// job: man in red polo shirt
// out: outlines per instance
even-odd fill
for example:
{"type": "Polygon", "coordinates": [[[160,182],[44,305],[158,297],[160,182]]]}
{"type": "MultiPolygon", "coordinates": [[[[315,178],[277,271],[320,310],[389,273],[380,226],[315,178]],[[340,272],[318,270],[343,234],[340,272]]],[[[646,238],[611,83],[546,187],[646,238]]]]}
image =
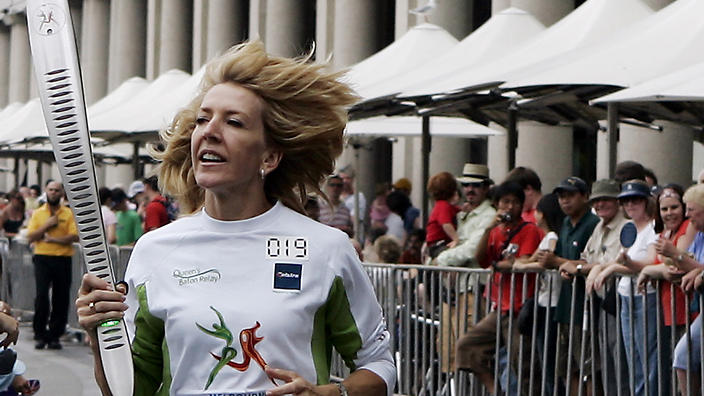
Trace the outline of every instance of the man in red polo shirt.
{"type": "MultiPolygon", "coordinates": [[[[494,271],[491,282],[487,287],[492,303],[492,311],[469,330],[457,341],[456,360],[458,368],[472,371],[492,395],[494,391],[494,361],[496,341],[497,322],[501,320],[501,344],[506,345],[510,358],[512,371],[516,371],[519,348],[519,336],[515,318],[521,307],[523,300],[523,274],[517,273],[513,275],[514,287],[514,297],[511,301],[511,271],[515,258],[529,258],[539,245],[543,233],[534,223],[526,222],[521,217],[525,196],[522,186],[515,182],[504,182],[495,189],[494,198],[497,214],[493,222],[486,230],[479,243],[476,255],[477,262],[484,268],[493,267],[494,271]],[[508,328],[510,316],[514,316],[513,329],[508,328]],[[510,347],[507,346],[510,330],[513,335],[510,347]]],[[[535,274],[529,274],[527,284],[526,297],[533,297],[535,283],[535,274]]],[[[530,364],[523,364],[524,384],[528,384],[530,364]]]]}
{"type": "Polygon", "coordinates": [[[167,209],[168,205],[168,201],[160,193],[158,187],[158,180],[156,176],[151,176],[144,179],[144,191],[147,203],[144,214],[144,222],[143,227],[145,233],[168,224],[170,222],[167,209]]]}

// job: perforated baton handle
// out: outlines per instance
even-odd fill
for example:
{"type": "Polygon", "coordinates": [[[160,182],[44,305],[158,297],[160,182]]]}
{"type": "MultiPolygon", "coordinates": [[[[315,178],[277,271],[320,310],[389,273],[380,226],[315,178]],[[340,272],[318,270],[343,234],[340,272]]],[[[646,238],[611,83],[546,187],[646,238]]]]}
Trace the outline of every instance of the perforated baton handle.
{"type": "MultiPolygon", "coordinates": [[[[28,0],[26,9],[33,62],[43,112],[56,160],[78,229],[79,241],[88,272],[106,280],[112,287],[115,282],[102,219],[82,85],[74,32],[67,0],[28,0]]],[[[133,366],[129,340],[123,320],[110,320],[98,325],[97,330],[101,360],[109,388],[114,396],[133,395],[133,366]]]]}

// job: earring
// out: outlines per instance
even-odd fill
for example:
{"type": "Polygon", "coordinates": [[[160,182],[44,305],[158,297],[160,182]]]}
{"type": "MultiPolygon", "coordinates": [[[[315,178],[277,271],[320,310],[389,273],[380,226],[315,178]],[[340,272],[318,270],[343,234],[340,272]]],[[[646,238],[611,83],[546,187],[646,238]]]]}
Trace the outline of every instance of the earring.
{"type": "Polygon", "coordinates": [[[264,180],[266,175],[265,172],[266,171],[262,168],[260,168],[260,176],[262,180],[264,180]]]}

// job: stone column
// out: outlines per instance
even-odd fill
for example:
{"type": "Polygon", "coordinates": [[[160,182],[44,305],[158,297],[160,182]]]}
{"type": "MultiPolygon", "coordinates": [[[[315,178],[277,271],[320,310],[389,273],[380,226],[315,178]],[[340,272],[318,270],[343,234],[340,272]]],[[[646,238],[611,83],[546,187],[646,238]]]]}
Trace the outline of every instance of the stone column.
{"type": "Polygon", "coordinates": [[[562,0],[492,0],[492,14],[496,14],[506,8],[515,7],[525,10],[533,15],[546,26],[550,26],[566,15],[574,9],[574,2],[562,0]]]}
{"type": "Polygon", "coordinates": [[[160,9],[160,18],[158,44],[158,68],[159,74],[172,69],[179,69],[190,73],[191,61],[191,51],[193,16],[193,5],[192,0],[169,0],[162,2],[160,9]]]}
{"type": "MultiPolygon", "coordinates": [[[[473,10],[474,4],[474,0],[441,0],[438,4],[434,12],[428,18],[429,22],[440,26],[449,32],[459,40],[463,39],[473,31],[473,18],[474,14],[473,10]]],[[[416,24],[420,24],[425,22],[424,16],[416,16],[417,21],[416,24]]]]}
{"type": "Polygon", "coordinates": [[[249,39],[258,39],[265,43],[266,41],[265,33],[266,29],[265,24],[266,20],[267,0],[250,0],[249,17],[249,39]]]}
{"type": "Polygon", "coordinates": [[[13,21],[11,26],[10,39],[9,75],[8,102],[26,102],[30,97],[30,74],[32,73],[29,42],[27,24],[23,14],[12,15],[13,21]]]}
{"type": "Polygon", "coordinates": [[[654,121],[653,124],[663,126],[663,131],[659,132],[651,129],[624,124],[620,124],[620,136],[617,153],[618,162],[626,160],[633,160],[641,163],[646,167],[652,169],[658,178],[660,184],[675,183],[687,186],[696,175],[691,175],[693,151],[693,131],[688,127],[665,121],[654,121]]]}
{"type": "Polygon", "coordinates": [[[248,22],[248,2],[244,0],[207,0],[207,20],[206,31],[207,39],[206,60],[212,58],[221,53],[233,45],[245,40],[247,36],[248,22]]]}
{"type": "Polygon", "coordinates": [[[107,44],[109,42],[110,0],[85,0],[83,8],[82,37],[80,55],[82,73],[84,84],[84,92],[86,104],[89,105],[106,95],[107,91],[108,58],[109,54],[107,44]]]}
{"type": "Polygon", "coordinates": [[[316,5],[316,30],[315,34],[316,46],[316,61],[320,63],[327,61],[332,52],[333,39],[334,35],[334,5],[333,0],[317,0],[316,5]]]}
{"type": "Polygon", "coordinates": [[[523,166],[532,168],[540,176],[543,187],[543,192],[550,192],[559,182],[573,173],[573,132],[572,127],[550,126],[532,121],[520,121],[518,125],[518,147],[516,153],[516,166],[523,166]]]}
{"type": "Polygon", "coordinates": [[[335,24],[333,38],[333,64],[336,70],[352,65],[364,59],[378,51],[378,42],[380,23],[375,0],[335,0],[335,24]]]}
{"type": "Polygon", "coordinates": [[[122,0],[111,2],[110,19],[109,57],[108,68],[108,91],[112,91],[125,80],[134,76],[145,76],[146,38],[146,3],[142,0],[122,0]]]}
{"type": "Polygon", "coordinates": [[[691,180],[697,180],[699,173],[704,170],[704,146],[701,142],[695,141],[693,145],[693,156],[692,154],[693,159],[692,168],[692,176],[691,180]]]}
{"type": "MultiPolygon", "coordinates": [[[[374,0],[334,0],[334,22],[332,56],[332,64],[334,69],[338,70],[352,65],[370,56],[379,50],[379,39],[382,22],[378,10],[378,2],[374,0]]],[[[356,177],[359,181],[360,189],[366,196],[367,202],[371,202],[374,197],[375,183],[380,182],[378,169],[387,166],[387,161],[377,155],[378,149],[377,145],[384,143],[380,140],[371,143],[372,150],[360,150],[360,167],[357,171],[356,177]]],[[[338,162],[338,168],[353,163],[352,150],[346,150],[338,162]]]]}
{"type": "Polygon", "coordinates": [[[273,55],[291,57],[299,55],[306,52],[308,43],[306,43],[307,35],[308,21],[312,13],[308,6],[309,1],[293,0],[266,1],[265,43],[267,51],[273,55]]]}
{"type": "Polygon", "coordinates": [[[11,42],[10,37],[11,35],[9,27],[1,23],[0,24],[0,109],[9,104],[8,96],[9,92],[9,82],[10,60],[11,42]]]}
{"type": "Polygon", "coordinates": [[[488,125],[491,128],[501,132],[503,134],[488,137],[487,142],[487,165],[490,171],[490,177],[498,184],[504,179],[509,170],[508,167],[508,153],[507,149],[508,141],[507,132],[505,128],[498,124],[492,122],[488,125]]]}

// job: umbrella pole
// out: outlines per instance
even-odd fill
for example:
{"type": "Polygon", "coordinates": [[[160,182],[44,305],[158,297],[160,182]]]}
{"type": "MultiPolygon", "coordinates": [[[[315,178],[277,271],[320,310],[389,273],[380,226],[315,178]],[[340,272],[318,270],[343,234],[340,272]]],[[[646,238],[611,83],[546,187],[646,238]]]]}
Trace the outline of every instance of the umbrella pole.
{"type": "Polygon", "coordinates": [[[353,224],[355,237],[358,242],[362,243],[363,239],[362,238],[359,219],[360,215],[359,195],[360,187],[359,175],[360,167],[360,156],[359,151],[362,145],[357,142],[353,142],[354,156],[354,163],[355,173],[353,194],[354,200],[354,209],[353,224]]]}
{"type": "Polygon", "coordinates": [[[430,125],[429,126],[430,116],[422,116],[422,123],[421,147],[422,151],[422,178],[423,182],[422,189],[422,213],[423,225],[427,224],[429,212],[428,209],[428,197],[427,186],[429,178],[429,159],[431,148],[430,125]]]}
{"type": "Polygon", "coordinates": [[[515,102],[511,102],[508,108],[507,148],[508,172],[515,168],[516,164],[516,151],[518,143],[517,118],[518,120],[518,108],[515,102]]]}
{"type": "Polygon", "coordinates": [[[615,170],[617,159],[617,146],[619,138],[618,115],[618,103],[613,102],[609,102],[607,106],[608,137],[608,163],[609,167],[608,172],[609,178],[613,179],[615,175],[615,170]]]}
{"type": "Polygon", "coordinates": [[[139,142],[134,141],[136,142],[133,142],[133,154],[132,161],[134,180],[139,180],[141,176],[139,173],[139,142]]]}
{"type": "Polygon", "coordinates": [[[14,160],[14,177],[15,187],[19,187],[20,185],[20,159],[19,154],[16,154],[14,160]]]}

